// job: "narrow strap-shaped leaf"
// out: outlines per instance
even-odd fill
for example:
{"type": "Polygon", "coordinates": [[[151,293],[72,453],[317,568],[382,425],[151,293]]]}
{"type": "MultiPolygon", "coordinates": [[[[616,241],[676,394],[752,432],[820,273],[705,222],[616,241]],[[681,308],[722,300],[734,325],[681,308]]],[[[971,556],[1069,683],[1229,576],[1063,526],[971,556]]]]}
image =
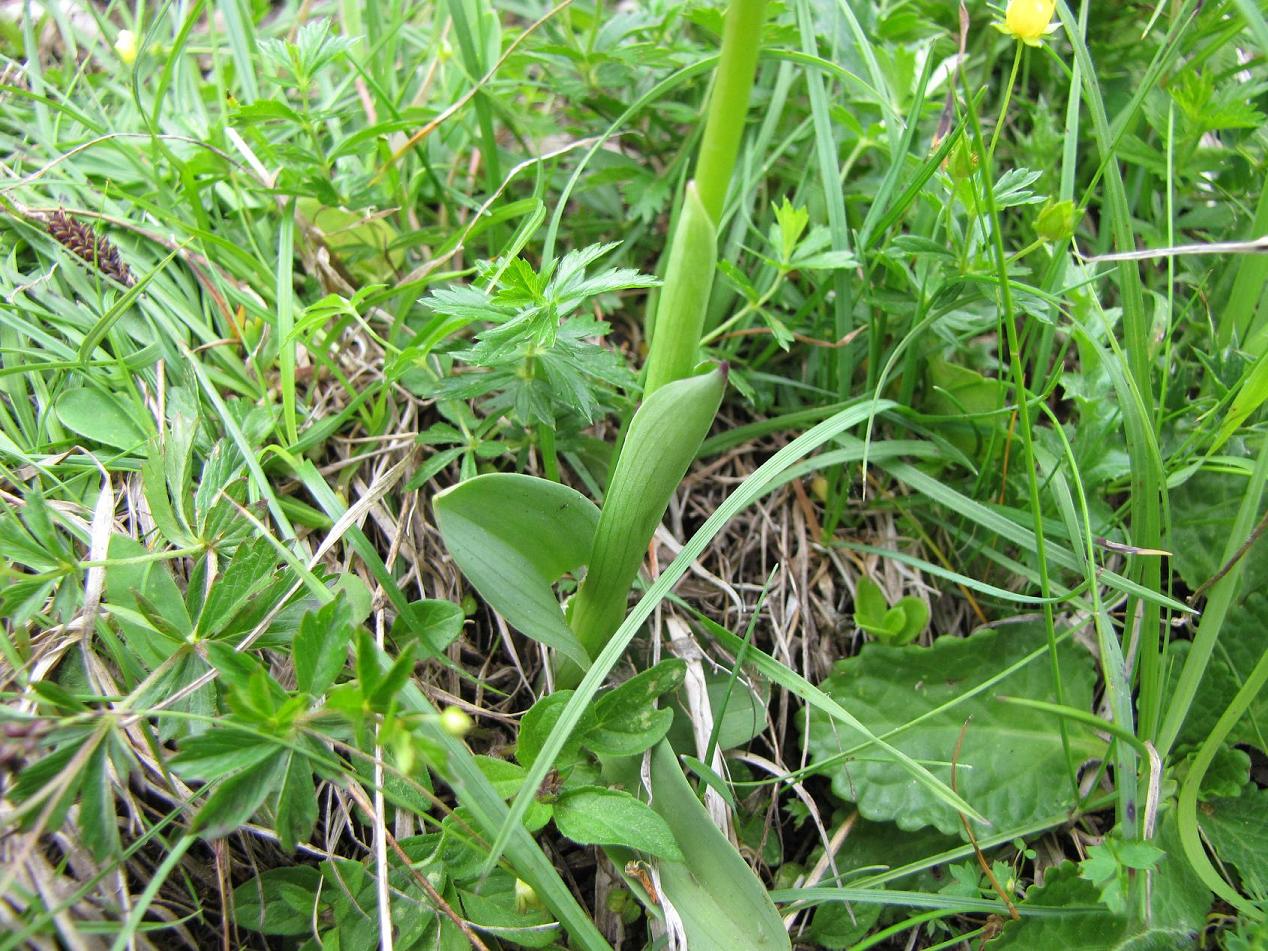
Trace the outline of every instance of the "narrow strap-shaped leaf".
{"type": "Polygon", "coordinates": [[[591,658],[597,656],[625,616],[628,594],[657,525],[713,422],[725,388],[726,370],[720,367],[708,373],[670,383],[645,400],[633,418],[600,515],[587,575],[570,610],[572,629],[591,658]]]}
{"type": "Polygon", "coordinates": [[[652,328],[644,398],[649,398],[663,386],[691,375],[697,364],[700,341],[716,268],[717,244],[715,224],[702,202],[695,182],[689,182],[673,238],[665,280],[652,328]]]}

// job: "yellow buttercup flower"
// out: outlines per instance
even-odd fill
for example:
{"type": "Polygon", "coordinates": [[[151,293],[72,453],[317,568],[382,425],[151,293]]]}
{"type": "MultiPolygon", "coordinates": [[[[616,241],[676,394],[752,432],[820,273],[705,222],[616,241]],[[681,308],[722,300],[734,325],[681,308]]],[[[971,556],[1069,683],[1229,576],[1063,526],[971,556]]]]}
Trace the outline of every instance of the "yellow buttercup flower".
{"type": "Polygon", "coordinates": [[[1006,10],[1004,23],[994,23],[997,29],[1028,45],[1038,47],[1043,37],[1057,27],[1052,21],[1055,10],[1055,0],[1009,0],[1006,10]]]}

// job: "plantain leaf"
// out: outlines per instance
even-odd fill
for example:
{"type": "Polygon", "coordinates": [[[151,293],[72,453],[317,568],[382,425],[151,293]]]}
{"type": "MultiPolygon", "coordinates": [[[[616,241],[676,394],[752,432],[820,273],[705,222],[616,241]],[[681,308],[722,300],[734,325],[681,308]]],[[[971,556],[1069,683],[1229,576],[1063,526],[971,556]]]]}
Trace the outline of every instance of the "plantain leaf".
{"type": "Polygon", "coordinates": [[[658,864],[663,891],[682,919],[691,951],[759,951],[791,948],[782,920],[766,890],[724,834],[715,825],[687,781],[670,746],[663,741],[653,749],[651,766],[652,808],[666,821],[684,858],[683,862],[661,860],[658,864]]]}
{"type": "MultiPolygon", "coordinates": [[[[1041,654],[978,694],[941,709],[1046,644],[1046,636],[1040,625],[1026,624],[985,631],[966,638],[940,637],[931,648],[866,645],[859,656],[838,663],[838,672],[820,686],[873,731],[949,784],[950,766],[964,721],[970,721],[958,759],[957,792],[998,828],[1016,827],[1074,806],[1077,800],[1068,775],[1056,720],[1043,713],[997,702],[997,695],[1053,700],[1051,667],[1041,654]]],[[[908,831],[931,825],[950,835],[961,835],[962,823],[956,810],[926,786],[911,782],[910,772],[886,750],[872,748],[857,759],[825,767],[838,797],[858,803],[861,815],[876,821],[893,821],[908,831]]],[[[818,763],[866,742],[864,735],[816,709],[811,712],[806,741],[813,760],[818,763]]],[[[1094,676],[1092,658],[1063,642],[1058,649],[1067,705],[1089,710],[1094,676]]],[[[1085,730],[1071,729],[1071,745],[1076,761],[1104,752],[1104,743],[1085,730]]]]}
{"type": "Polygon", "coordinates": [[[438,526],[451,556],[480,595],[513,626],[533,639],[560,651],[581,667],[589,663],[586,654],[565,620],[552,586],[563,575],[587,562],[600,516],[596,507],[574,490],[560,484],[523,475],[499,473],[479,476],[439,493],[433,502],[438,526]]]}
{"type": "Polygon", "coordinates": [[[1198,820],[1203,834],[1221,861],[1236,868],[1243,892],[1261,903],[1268,895],[1268,825],[1264,822],[1268,813],[1268,791],[1251,785],[1235,798],[1216,799],[1198,810],[1198,820]]]}

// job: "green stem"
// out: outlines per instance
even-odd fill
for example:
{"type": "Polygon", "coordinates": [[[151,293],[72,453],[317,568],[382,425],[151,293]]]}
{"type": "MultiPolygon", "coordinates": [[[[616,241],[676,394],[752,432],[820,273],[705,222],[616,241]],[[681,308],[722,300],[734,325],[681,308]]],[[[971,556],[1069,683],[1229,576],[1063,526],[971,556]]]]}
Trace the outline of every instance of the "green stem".
{"type": "Polygon", "coordinates": [[[699,186],[701,200],[715,224],[720,221],[735,163],[756,71],[766,0],[732,0],[726,14],[721,55],[710,100],[706,124],[697,162],[695,177],[699,186]]]}
{"type": "MultiPolygon", "coordinates": [[[[989,221],[998,281],[998,291],[1016,398],[1018,425],[1022,441],[1040,584],[1045,629],[1047,634],[1055,695],[1059,704],[1064,704],[1064,693],[1056,645],[1056,636],[1042,507],[1032,427],[1031,410],[1018,336],[1000,220],[994,196],[993,167],[989,160],[981,164],[981,184],[986,214],[989,221]]],[[[966,89],[967,112],[976,146],[981,150],[983,143],[980,119],[971,97],[966,89]]],[[[1059,721],[1062,744],[1072,783],[1077,788],[1065,722],[1059,721]]],[[[1021,54],[1014,61],[1014,77],[1021,54]]]]}
{"type": "Polygon", "coordinates": [[[986,162],[990,163],[993,159],[1000,134],[1004,125],[1013,90],[1015,86],[1022,55],[1023,46],[1020,42],[1015,44],[1016,50],[1009,80],[1001,106],[999,116],[992,134],[991,142],[987,151],[986,162]]]}

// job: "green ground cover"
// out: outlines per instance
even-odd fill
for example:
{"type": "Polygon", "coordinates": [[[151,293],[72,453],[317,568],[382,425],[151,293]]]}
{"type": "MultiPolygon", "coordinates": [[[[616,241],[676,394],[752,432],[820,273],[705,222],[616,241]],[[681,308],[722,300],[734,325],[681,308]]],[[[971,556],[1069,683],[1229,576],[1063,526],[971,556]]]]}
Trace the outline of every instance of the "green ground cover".
{"type": "Polygon", "coordinates": [[[285,2],[185,0],[169,4],[7,3],[0,22],[0,948],[809,948],[1268,948],[1268,505],[1268,243],[1268,14],[1259,0],[1123,2],[895,0],[285,2]]]}

